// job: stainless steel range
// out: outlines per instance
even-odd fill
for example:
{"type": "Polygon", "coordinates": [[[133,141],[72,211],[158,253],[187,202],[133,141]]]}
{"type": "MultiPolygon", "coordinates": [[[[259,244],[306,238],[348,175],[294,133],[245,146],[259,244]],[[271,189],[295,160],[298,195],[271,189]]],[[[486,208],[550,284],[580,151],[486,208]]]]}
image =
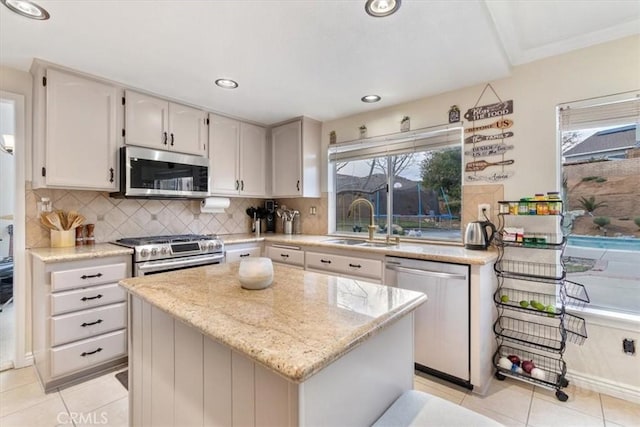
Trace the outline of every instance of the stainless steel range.
{"type": "Polygon", "coordinates": [[[187,234],[185,235],[157,236],[133,238],[125,238],[115,241],[116,244],[134,249],[133,260],[133,273],[134,277],[171,271],[212,264],[218,264],[224,262],[224,244],[216,235],[205,235],[187,234]]]}

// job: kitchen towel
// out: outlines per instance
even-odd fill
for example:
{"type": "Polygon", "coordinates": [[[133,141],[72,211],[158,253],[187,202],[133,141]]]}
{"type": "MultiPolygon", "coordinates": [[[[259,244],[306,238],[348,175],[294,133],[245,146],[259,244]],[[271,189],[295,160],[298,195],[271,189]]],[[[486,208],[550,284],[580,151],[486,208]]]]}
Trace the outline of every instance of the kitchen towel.
{"type": "Polygon", "coordinates": [[[228,208],[230,204],[230,198],[214,197],[210,197],[202,200],[200,208],[201,213],[224,213],[224,209],[228,208]]]}

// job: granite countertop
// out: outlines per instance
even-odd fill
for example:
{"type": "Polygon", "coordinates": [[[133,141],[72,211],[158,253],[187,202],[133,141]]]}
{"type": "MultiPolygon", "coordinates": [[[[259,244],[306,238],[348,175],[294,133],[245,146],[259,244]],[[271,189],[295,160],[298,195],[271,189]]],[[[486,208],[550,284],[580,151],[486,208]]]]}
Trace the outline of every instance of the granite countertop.
{"type": "Polygon", "coordinates": [[[498,253],[494,250],[483,251],[466,249],[462,246],[439,244],[432,244],[413,242],[402,242],[398,245],[392,245],[385,247],[365,247],[332,243],[327,242],[327,240],[340,238],[340,236],[316,235],[261,234],[259,238],[252,234],[220,235],[225,244],[243,243],[263,241],[278,244],[308,246],[321,248],[346,249],[353,252],[371,253],[433,261],[449,262],[476,265],[482,265],[494,262],[497,258],[498,253]]]}
{"type": "Polygon", "coordinates": [[[89,246],[83,246],[60,248],[53,248],[49,247],[43,248],[33,248],[29,250],[32,255],[45,263],[49,263],[79,260],[133,254],[133,249],[107,243],[103,243],[89,246]]]}
{"type": "Polygon", "coordinates": [[[369,282],[325,275],[274,264],[274,278],[272,286],[264,290],[254,291],[242,289],[237,278],[240,263],[228,263],[123,280],[119,283],[130,292],[196,329],[294,382],[304,381],[390,323],[406,315],[427,300],[423,293],[373,284],[369,282]]]}

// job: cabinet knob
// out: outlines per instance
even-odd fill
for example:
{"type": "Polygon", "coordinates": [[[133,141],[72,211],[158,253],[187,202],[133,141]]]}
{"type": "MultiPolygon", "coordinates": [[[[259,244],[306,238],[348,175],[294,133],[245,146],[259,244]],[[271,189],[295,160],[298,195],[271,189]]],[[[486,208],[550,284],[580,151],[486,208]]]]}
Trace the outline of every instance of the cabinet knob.
{"type": "Polygon", "coordinates": [[[100,347],[95,350],[90,352],[85,352],[81,353],[82,358],[83,357],[87,357],[86,356],[94,354],[99,352],[103,350],[100,347]]]}
{"type": "Polygon", "coordinates": [[[298,180],[296,185],[297,191],[300,191],[300,180],[298,180]]]}
{"type": "Polygon", "coordinates": [[[239,188],[239,180],[236,180],[235,183],[235,190],[238,190],[239,188]]]}
{"type": "Polygon", "coordinates": [[[110,168],[109,171],[110,173],[110,177],[109,182],[113,183],[114,181],[114,168],[110,168]]]}
{"type": "Polygon", "coordinates": [[[173,146],[174,146],[174,135],[172,132],[170,135],[170,145],[173,146]]]}
{"type": "Polygon", "coordinates": [[[322,262],[320,263],[331,264],[331,260],[329,260],[321,259],[320,261],[322,262]]]}
{"type": "Polygon", "coordinates": [[[167,146],[168,134],[167,132],[163,132],[163,144],[167,146]]]}
{"type": "Polygon", "coordinates": [[[240,188],[242,192],[244,189],[244,182],[243,180],[239,181],[241,182],[241,188],[240,188]]]}

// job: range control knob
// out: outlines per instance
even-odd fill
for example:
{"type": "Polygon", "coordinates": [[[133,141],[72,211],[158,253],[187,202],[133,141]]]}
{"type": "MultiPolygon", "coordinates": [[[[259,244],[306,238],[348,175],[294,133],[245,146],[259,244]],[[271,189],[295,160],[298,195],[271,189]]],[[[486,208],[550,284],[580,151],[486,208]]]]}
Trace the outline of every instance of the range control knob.
{"type": "Polygon", "coordinates": [[[215,243],[211,242],[209,244],[208,242],[207,248],[209,251],[213,251],[216,247],[215,243]]]}
{"type": "Polygon", "coordinates": [[[149,250],[145,248],[140,251],[140,255],[145,258],[149,255],[149,250]]]}
{"type": "Polygon", "coordinates": [[[158,252],[158,249],[154,247],[154,248],[151,249],[151,254],[152,256],[156,256],[158,252]]]}
{"type": "Polygon", "coordinates": [[[167,255],[169,252],[169,248],[165,247],[162,247],[161,250],[161,254],[163,255],[167,255]]]}

